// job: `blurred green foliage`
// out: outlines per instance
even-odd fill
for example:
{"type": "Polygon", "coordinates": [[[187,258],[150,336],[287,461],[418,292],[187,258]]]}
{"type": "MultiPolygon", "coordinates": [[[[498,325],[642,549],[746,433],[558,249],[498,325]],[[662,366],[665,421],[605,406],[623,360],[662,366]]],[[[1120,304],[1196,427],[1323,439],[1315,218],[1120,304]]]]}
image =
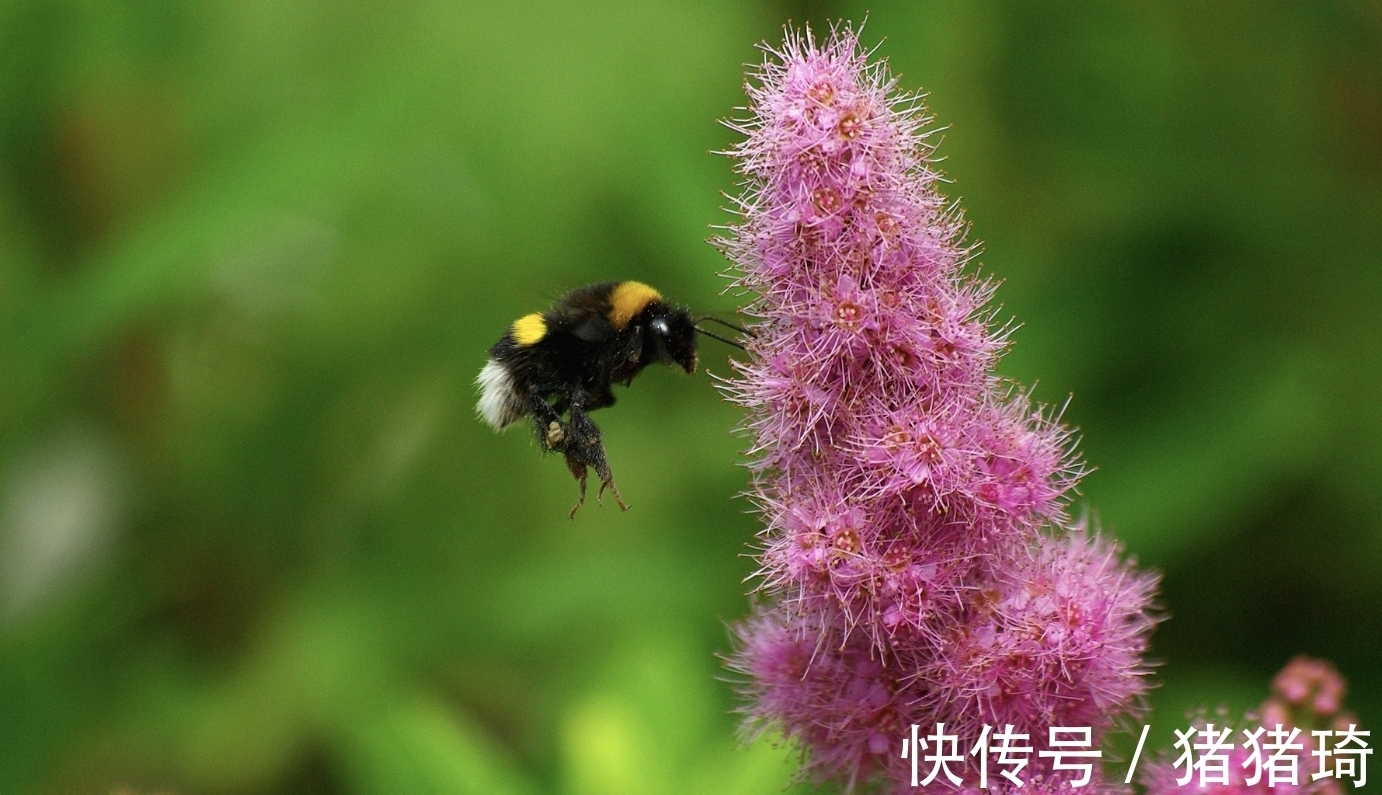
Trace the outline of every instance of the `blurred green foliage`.
{"type": "MultiPolygon", "coordinates": [[[[575,487],[560,462],[542,459],[520,431],[497,437],[473,419],[473,378],[504,325],[579,283],[636,277],[701,310],[732,311],[719,254],[704,242],[734,184],[720,120],[742,104],[743,66],[783,23],[869,17],[864,34],[945,126],[941,156],[1008,315],[1023,323],[1003,368],[1078,425],[1091,473],[1083,490],[1107,530],[1166,576],[1156,728],[1170,727],[1190,704],[1249,706],[1264,695],[1269,674],[1298,650],[1334,659],[1354,684],[1352,703],[1368,723],[1382,715],[1382,231],[1382,10],[1363,0],[1296,4],[1162,2],[555,3],[11,0],[0,5],[0,788],[9,793],[776,793],[792,778],[789,749],[735,746],[732,687],[714,655],[729,648],[725,623],[743,614],[754,518],[746,512],[738,417],[704,377],[652,370],[599,419],[630,513],[591,504],[568,523],[575,487]]],[[[727,373],[727,349],[706,345],[708,370],[727,373]]]]}

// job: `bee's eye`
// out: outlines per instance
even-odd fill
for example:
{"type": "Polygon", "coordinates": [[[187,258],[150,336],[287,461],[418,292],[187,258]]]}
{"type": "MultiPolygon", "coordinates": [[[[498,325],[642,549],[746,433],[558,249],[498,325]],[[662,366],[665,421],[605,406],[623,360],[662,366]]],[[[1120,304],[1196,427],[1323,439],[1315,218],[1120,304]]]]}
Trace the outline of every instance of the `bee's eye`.
{"type": "Polygon", "coordinates": [[[652,321],[650,325],[653,331],[660,336],[667,336],[669,332],[669,328],[667,322],[664,318],[657,318],[652,321]]]}

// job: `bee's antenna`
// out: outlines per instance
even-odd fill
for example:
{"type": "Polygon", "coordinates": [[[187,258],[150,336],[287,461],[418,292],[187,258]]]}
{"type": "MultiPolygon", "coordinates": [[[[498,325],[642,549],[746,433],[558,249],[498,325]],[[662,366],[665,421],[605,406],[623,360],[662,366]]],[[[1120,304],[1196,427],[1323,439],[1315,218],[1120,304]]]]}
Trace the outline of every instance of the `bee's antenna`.
{"type": "Polygon", "coordinates": [[[754,333],[748,329],[742,326],[711,315],[706,315],[697,319],[697,322],[709,320],[717,323],[721,325],[732,329],[750,337],[757,337],[754,333]]]}
{"type": "Polygon", "coordinates": [[[738,342],[716,334],[698,326],[694,326],[695,330],[699,333],[727,344],[742,350],[746,350],[745,346],[738,342]]]}

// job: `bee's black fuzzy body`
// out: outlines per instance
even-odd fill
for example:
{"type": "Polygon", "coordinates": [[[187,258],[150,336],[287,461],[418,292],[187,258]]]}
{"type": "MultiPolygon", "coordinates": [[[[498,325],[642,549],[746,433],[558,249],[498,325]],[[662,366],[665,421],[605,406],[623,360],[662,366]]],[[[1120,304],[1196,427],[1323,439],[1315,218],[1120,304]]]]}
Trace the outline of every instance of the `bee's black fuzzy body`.
{"type": "Polygon", "coordinates": [[[613,480],[598,429],[587,413],[616,402],[610,387],[616,383],[627,385],[647,366],[655,362],[680,365],[688,374],[696,370],[696,324],[686,309],[668,305],[656,290],[636,281],[598,283],[570,291],[546,312],[527,315],[515,321],[489,352],[489,360],[476,380],[482,394],[476,409],[482,419],[500,431],[527,415],[543,449],[562,453],[574,477],[580,482],[580,496],[571,517],[584,501],[588,468],[593,468],[601,480],[600,494],[609,487],[622,508],[628,509],[613,480]]]}

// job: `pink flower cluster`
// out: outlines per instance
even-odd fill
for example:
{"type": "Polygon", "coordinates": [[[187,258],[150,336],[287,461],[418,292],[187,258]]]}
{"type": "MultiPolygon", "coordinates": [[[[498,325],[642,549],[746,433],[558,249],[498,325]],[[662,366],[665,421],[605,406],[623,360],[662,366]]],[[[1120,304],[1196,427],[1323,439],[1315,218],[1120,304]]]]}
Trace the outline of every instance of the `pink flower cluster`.
{"type": "MultiPolygon", "coordinates": [[[[1201,785],[1198,777],[1177,764],[1178,759],[1164,753],[1150,760],[1138,777],[1148,795],[1342,795],[1347,790],[1339,778],[1312,778],[1319,765],[1313,754],[1319,749],[1313,731],[1351,731],[1358,728],[1358,717],[1343,707],[1347,681],[1332,664],[1324,660],[1298,655],[1273,678],[1270,697],[1242,720],[1248,729],[1236,729],[1230,734],[1234,745],[1227,762],[1227,782],[1201,785]],[[1260,771],[1270,763],[1268,751],[1255,760],[1244,743],[1242,733],[1258,728],[1269,730],[1299,731],[1299,750],[1292,753],[1296,760],[1296,782],[1291,784],[1284,776],[1274,784],[1271,775],[1260,771]]],[[[1328,747],[1336,749],[1337,741],[1328,747]]]]}
{"type": "MultiPolygon", "coordinates": [[[[1071,523],[1063,509],[1081,472],[1071,454],[1068,432],[993,371],[1006,340],[986,308],[993,286],[968,274],[959,213],[936,192],[918,98],[897,94],[883,65],[868,63],[854,30],[842,27],[822,43],[791,32],[752,77],[748,119],[734,124],[747,138],[730,152],[745,180],[737,222],[719,243],[738,268],[738,284],[752,294],[752,359],[728,385],[730,396],[749,410],[754,498],[763,515],[759,606],[738,628],[740,643],[730,665],[745,675],[750,730],[777,729],[802,747],[810,776],[853,784],[876,778],[899,786],[909,778],[899,752],[907,726],[941,723],[974,739],[983,725],[1013,725],[1041,748],[1050,726],[1091,726],[1097,739],[1119,716],[1135,710],[1148,686],[1146,652],[1156,578],[1124,563],[1115,545],[1071,523]]],[[[1034,757],[1032,774],[1053,792],[1064,784],[1034,757]]]]}

